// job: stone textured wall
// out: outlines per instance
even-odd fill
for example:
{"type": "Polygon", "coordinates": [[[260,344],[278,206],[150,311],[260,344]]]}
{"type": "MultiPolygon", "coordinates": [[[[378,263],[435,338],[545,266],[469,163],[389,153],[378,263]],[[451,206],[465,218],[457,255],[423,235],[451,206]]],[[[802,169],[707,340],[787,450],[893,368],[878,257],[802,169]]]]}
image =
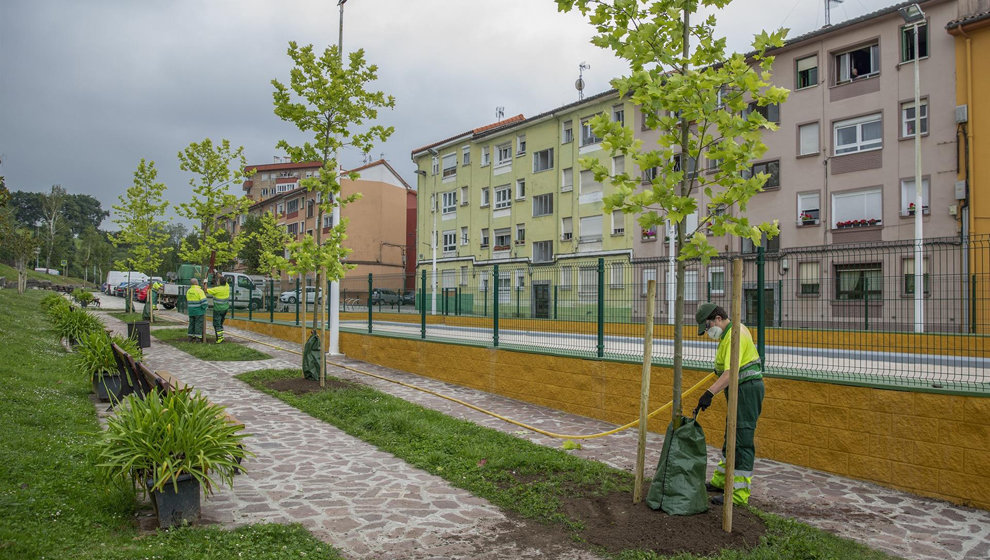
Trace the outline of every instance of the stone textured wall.
{"type": "MultiPolygon", "coordinates": [[[[870,481],[901,490],[990,510],[990,480],[980,474],[990,462],[990,398],[889,390],[805,381],[767,378],[763,412],[757,430],[757,456],[870,481]]],[[[349,357],[621,425],[638,418],[641,365],[558,356],[341,332],[341,350],[349,357]]],[[[717,396],[711,409],[699,415],[710,445],[720,445],[724,436],[725,399],[717,396]]],[[[670,401],[672,390],[672,370],[655,366],[652,370],[650,404],[652,410],[670,401]]],[[[292,341],[298,340],[298,328],[234,320],[230,324],[292,341]]],[[[666,410],[650,421],[649,430],[663,433],[670,416],[666,410]]],[[[685,371],[682,387],[686,390],[708,375],[700,371],[685,371]]],[[[684,398],[684,408],[688,413],[697,400],[700,390],[684,398]]]]}

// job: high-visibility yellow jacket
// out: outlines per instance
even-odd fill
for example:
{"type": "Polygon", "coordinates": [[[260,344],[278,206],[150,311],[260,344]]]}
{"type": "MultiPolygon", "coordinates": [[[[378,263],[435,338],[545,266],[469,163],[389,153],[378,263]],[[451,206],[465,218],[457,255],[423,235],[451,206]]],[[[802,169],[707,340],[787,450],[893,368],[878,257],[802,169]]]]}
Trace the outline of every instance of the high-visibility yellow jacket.
{"type": "MultiPolygon", "coordinates": [[[[750,332],[745,325],[740,325],[742,332],[740,343],[740,357],[739,382],[762,377],[762,366],[759,355],[750,332]]],[[[733,327],[730,323],[721,336],[717,349],[715,361],[715,373],[720,376],[724,372],[728,370],[730,365],[731,345],[733,327]]]]}
{"type": "Polygon", "coordinates": [[[192,285],[186,293],[188,316],[200,316],[204,315],[207,307],[207,299],[206,295],[198,285],[192,285]]]}
{"type": "Polygon", "coordinates": [[[224,283],[212,288],[208,288],[207,292],[209,296],[214,298],[214,302],[213,304],[214,310],[220,312],[228,310],[231,302],[231,296],[229,284],[224,283]]]}

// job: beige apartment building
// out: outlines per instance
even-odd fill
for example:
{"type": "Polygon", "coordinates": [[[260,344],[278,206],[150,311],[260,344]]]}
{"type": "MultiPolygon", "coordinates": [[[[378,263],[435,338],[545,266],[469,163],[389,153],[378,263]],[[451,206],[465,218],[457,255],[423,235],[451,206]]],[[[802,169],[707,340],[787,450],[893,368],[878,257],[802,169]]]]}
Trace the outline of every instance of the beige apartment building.
{"type": "MultiPolygon", "coordinates": [[[[407,201],[411,188],[386,160],[379,160],[349,171],[360,173],[358,180],[341,179],[341,192],[343,197],[360,194],[360,199],[342,208],[341,217],[349,220],[345,245],[353,251],[347,258],[347,262],[357,267],[347,273],[348,278],[366,278],[369,273],[379,277],[396,278],[395,286],[381,286],[400,290],[407,256],[407,201]]],[[[247,166],[246,170],[256,173],[242,185],[245,195],[254,202],[249,209],[250,214],[260,215],[266,212],[273,212],[287,232],[297,240],[308,234],[316,237],[316,228],[321,226],[326,233],[333,224],[331,215],[325,213],[322,224],[317,224],[316,194],[307,192],[299,186],[300,179],[318,176],[322,164],[318,162],[281,162],[247,166]]],[[[311,284],[315,278],[306,278],[307,284],[311,284]]],[[[243,216],[237,226],[244,222],[243,216]]]]}

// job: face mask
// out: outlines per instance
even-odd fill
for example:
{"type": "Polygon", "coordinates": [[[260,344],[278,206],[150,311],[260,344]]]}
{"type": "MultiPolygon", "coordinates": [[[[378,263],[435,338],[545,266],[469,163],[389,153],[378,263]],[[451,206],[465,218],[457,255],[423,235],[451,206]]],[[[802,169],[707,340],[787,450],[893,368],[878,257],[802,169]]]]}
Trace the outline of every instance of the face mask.
{"type": "Polygon", "coordinates": [[[719,340],[723,332],[723,328],[716,326],[712,326],[705,332],[709,337],[714,340],[719,340]]]}

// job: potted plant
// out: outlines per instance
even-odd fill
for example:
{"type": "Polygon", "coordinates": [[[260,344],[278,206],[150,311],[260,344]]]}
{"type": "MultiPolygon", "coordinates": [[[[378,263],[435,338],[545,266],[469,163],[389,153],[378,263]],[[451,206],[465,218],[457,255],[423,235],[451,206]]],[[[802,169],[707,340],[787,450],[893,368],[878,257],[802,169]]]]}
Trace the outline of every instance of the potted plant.
{"type": "Polygon", "coordinates": [[[239,433],[242,427],[232,423],[224,414],[224,408],[211,402],[198,391],[183,389],[162,394],[156,388],[143,399],[134,394],[127,396],[115,415],[108,419],[108,427],[98,447],[98,468],[106,481],[123,480],[138,484],[150,496],[161,528],[194,522],[200,514],[200,488],[209,496],[219,482],[232,485],[234,475],[241,471],[240,461],[250,454],[241,443],[247,434],[239,433]]]}
{"type": "Polygon", "coordinates": [[[135,340],[118,335],[111,337],[99,330],[85,334],[76,348],[75,359],[75,367],[78,372],[90,378],[95,392],[100,401],[117,403],[126,394],[134,391],[135,381],[119,370],[113,354],[112,343],[115,343],[138,361],[142,360],[141,352],[135,340]]]}
{"type": "Polygon", "coordinates": [[[916,210],[916,206],[914,202],[910,203],[909,203],[907,210],[908,210],[908,215],[912,215],[911,216],[915,215],[916,210]]]}
{"type": "Polygon", "coordinates": [[[81,288],[76,288],[72,293],[73,298],[84,308],[94,301],[95,297],[90,292],[85,290],[81,288]]]}
{"type": "Polygon", "coordinates": [[[68,340],[72,346],[77,345],[82,338],[92,332],[103,332],[104,326],[98,318],[84,310],[69,307],[54,307],[48,312],[53,325],[53,329],[57,335],[68,340]]]}
{"type": "Polygon", "coordinates": [[[816,219],[810,214],[805,212],[800,214],[799,218],[803,225],[813,225],[816,219]]]}

